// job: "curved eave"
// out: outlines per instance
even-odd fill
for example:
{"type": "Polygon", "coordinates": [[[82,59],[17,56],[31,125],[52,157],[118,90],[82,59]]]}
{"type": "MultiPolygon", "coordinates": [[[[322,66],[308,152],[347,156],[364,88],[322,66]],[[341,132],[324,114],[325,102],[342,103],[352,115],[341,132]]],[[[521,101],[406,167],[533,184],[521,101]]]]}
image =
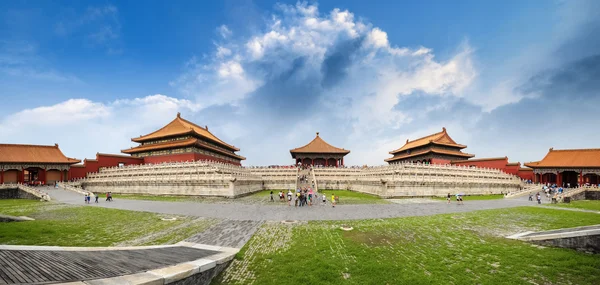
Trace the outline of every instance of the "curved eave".
{"type": "Polygon", "coordinates": [[[383,161],[388,162],[400,160],[409,158],[430,153],[434,153],[446,155],[462,157],[470,158],[475,156],[476,155],[465,153],[452,153],[442,152],[434,150],[430,150],[423,152],[419,152],[404,156],[388,158],[383,161]]]}
{"type": "Polygon", "coordinates": [[[166,136],[147,138],[148,135],[136,138],[133,138],[130,140],[137,143],[141,143],[149,141],[153,141],[162,139],[166,139],[179,136],[188,135],[195,135],[204,139],[206,139],[212,142],[217,144],[222,147],[229,149],[233,151],[240,151],[240,149],[234,146],[227,144],[223,142],[219,141],[213,139],[202,135],[192,129],[191,130],[183,132],[176,133],[170,134],[166,136]]]}
{"type": "Polygon", "coordinates": [[[185,142],[177,144],[167,144],[163,145],[157,144],[155,146],[149,147],[142,149],[141,146],[123,150],[121,150],[122,153],[131,154],[139,153],[148,151],[152,151],[165,149],[169,149],[183,147],[196,146],[209,149],[211,150],[227,156],[241,160],[245,160],[246,158],[242,156],[236,154],[232,154],[209,145],[202,144],[195,141],[191,141],[189,142],[185,142]]]}

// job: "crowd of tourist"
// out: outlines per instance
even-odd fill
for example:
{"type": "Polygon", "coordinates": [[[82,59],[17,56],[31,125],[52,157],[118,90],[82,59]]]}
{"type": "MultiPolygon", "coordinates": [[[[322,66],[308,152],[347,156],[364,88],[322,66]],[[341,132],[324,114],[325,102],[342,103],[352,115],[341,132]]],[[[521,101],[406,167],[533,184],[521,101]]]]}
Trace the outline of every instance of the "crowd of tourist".
{"type": "MultiPolygon", "coordinates": [[[[279,191],[278,196],[280,202],[287,202],[288,206],[292,206],[292,204],[296,207],[301,207],[317,205],[327,205],[327,195],[324,193],[320,193],[316,192],[310,187],[306,187],[300,188],[300,187],[295,190],[297,191],[288,190],[286,194],[284,191],[279,191]]],[[[335,207],[339,200],[339,196],[331,195],[331,206],[335,207]]],[[[275,202],[273,190],[270,193],[270,201],[275,202]]]]}

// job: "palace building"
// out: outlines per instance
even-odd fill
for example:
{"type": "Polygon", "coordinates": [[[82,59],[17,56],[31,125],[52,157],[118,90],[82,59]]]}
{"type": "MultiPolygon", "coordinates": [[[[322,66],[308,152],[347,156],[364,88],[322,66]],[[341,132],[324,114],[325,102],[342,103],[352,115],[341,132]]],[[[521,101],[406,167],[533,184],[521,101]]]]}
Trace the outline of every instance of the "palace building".
{"type": "Polygon", "coordinates": [[[315,138],[310,142],[307,145],[290,150],[291,156],[296,162],[296,164],[302,163],[304,165],[338,166],[344,166],[344,156],[350,153],[350,151],[330,145],[319,136],[319,132],[317,132],[315,138]]]}
{"type": "Polygon", "coordinates": [[[79,160],[67,157],[62,153],[57,143],[53,146],[39,145],[9,144],[0,144],[0,184],[7,183],[40,184],[52,184],[57,181],[62,181],[68,179],[69,170],[71,165],[81,162],[79,160]]]}
{"type": "Polygon", "coordinates": [[[246,158],[236,154],[240,149],[226,143],[219,139],[209,131],[207,126],[201,127],[182,118],[179,112],[176,118],[164,127],[156,131],[146,135],[130,139],[140,145],[121,151],[134,157],[143,158],[145,163],[155,163],[183,161],[211,160],[239,165],[246,158]]]}
{"type": "Polygon", "coordinates": [[[534,175],[534,182],[556,184],[560,186],[565,186],[569,185],[572,187],[587,184],[600,184],[600,149],[575,149],[555,150],[551,147],[548,153],[541,161],[525,163],[525,166],[532,168],[534,175]]]}
{"type": "Polygon", "coordinates": [[[460,151],[468,146],[464,145],[458,144],[447,134],[445,126],[440,132],[411,141],[407,140],[404,146],[389,153],[394,157],[383,160],[390,164],[406,162],[416,162],[430,164],[447,164],[455,160],[464,160],[475,156],[464,152],[460,151]]]}

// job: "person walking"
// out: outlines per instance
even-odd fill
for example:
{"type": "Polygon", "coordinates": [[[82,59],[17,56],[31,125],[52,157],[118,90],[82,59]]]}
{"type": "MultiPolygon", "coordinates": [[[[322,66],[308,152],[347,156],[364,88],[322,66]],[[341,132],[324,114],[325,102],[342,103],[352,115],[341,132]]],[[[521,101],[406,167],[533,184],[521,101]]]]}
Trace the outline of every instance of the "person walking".
{"type": "Polygon", "coordinates": [[[449,192],[447,195],[447,204],[450,204],[451,202],[451,195],[449,192]]]}
{"type": "Polygon", "coordinates": [[[536,196],[536,197],[538,204],[541,204],[541,196],[539,192],[538,192],[536,196]]]}
{"type": "Polygon", "coordinates": [[[326,205],[326,195],[324,192],[322,195],[322,199],[323,205],[326,205]]]}
{"type": "Polygon", "coordinates": [[[84,203],[86,203],[87,205],[88,201],[88,195],[86,192],[84,199],[84,203]]]}
{"type": "Polygon", "coordinates": [[[99,203],[98,198],[99,200],[99,196],[96,194],[94,194],[95,198],[95,203],[99,203]]]}
{"type": "Polygon", "coordinates": [[[288,190],[287,197],[288,202],[288,206],[291,206],[292,195],[291,190],[288,190]]]}
{"type": "Polygon", "coordinates": [[[270,201],[273,202],[274,202],[273,193],[273,191],[270,191],[270,201]]]}
{"type": "Polygon", "coordinates": [[[332,194],[332,198],[331,196],[332,202],[332,207],[335,207],[336,203],[335,194],[332,194]]]}

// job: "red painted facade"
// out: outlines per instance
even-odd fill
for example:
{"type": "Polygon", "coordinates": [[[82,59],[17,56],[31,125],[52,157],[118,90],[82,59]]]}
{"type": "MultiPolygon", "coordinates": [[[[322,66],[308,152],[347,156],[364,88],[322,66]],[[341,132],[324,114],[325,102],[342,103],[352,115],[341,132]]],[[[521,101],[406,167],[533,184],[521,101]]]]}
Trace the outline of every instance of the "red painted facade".
{"type": "Polygon", "coordinates": [[[87,173],[94,172],[98,172],[100,168],[107,167],[112,167],[119,166],[119,164],[130,165],[134,164],[137,165],[145,163],[143,159],[129,156],[121,155],[104,154],[96,153],[96,159],[85,159],[83,164],[75,165],[71,166],[69,170],[69,175],[68,179],[76,179],[85,177],[87,173]]]}
{"type": "Polygon", "coordinates": [[[507,157],[500,157],[498,158],[489,158],[468,160],[456,161],[451,162],[452,165],[465,166],[472,166],[480,168],[487,168],[498,169],[508,174],[517,175],[522,179],[531,180],[533,181],[533,172],[529,169],[525,169],[521,168],[521,164],[519,162],[515,163],[509,163],[507,157]]]}

